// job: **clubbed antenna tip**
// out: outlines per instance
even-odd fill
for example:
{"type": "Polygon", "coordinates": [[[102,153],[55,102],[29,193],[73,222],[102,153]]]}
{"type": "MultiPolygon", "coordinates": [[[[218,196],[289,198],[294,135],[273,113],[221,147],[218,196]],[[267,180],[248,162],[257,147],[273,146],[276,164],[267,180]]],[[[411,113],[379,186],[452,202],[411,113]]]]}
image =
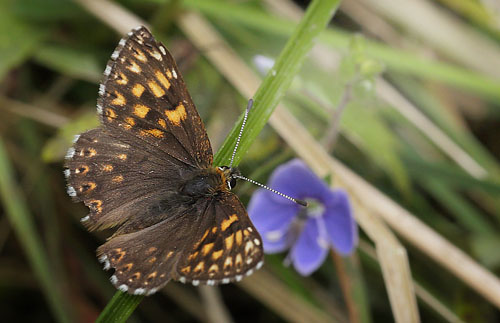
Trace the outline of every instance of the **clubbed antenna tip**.
{"type": "Polygon", "coordinates": [[[253,105],[253,100],[254,99],[250,98],[247,105],[246,112],[247,113],[249,112],[253,105]]]}
{"type": "Polygon", "coordinates": [[[295,201],[296,203],[305,207],[309,206],[308,205],[308,203],[306,201],[298,199],[295,199],[295,201]]]}

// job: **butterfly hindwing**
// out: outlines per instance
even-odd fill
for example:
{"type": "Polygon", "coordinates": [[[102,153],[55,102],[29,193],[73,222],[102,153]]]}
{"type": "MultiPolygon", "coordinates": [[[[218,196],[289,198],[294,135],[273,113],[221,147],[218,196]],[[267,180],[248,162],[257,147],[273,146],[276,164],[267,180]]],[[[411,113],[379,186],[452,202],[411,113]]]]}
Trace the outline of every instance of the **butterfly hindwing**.
{"type": "Polygon", "coordinates": [[[117,289],[133,294],[152,294],[162,287],[170,280],[175,277],[175,268],[182,257],[186,242],[192,239],[194,227],[189,218],[194,218],[196,224],[196,218],[202,215],[196,215],[195,208],[183,214],[173,214],[161,222],[138,231],[124,234],[114,237],[98,248],[98,256],[100,261],[104,263],[104,269],[115,268],[115,273],[110,279],[117,289]]]}
{"type": "Polygon", "coordinates": [[[236,195],[230,192],[221,192],[209,205],[202,220],[203,224],[195,235],[194,243],[186,249],[177,269],[178,279],[184,282],[191,282],[195,285],[202,284],[211,285],[241,280],[246,275],[250,275],[254,270],[262,265],[263,251],[261,238],[250,220],[246,211],[236,195]]]}
{"type": "Polygon", "coordinates": [[[188,210],[181,212],[174,210],[175,216],[166,217],[162,222],[135,232],[119,235],[111,239],[98,249],[98,257],[107,269],[112,267],[116,270],[110,281],[119,289],[134,294],[150,294],[162,287],[172,278],[184,282],[190,282],[194,285],[205,284],[209,285],[222,284],[241,280],[245,275],[249,275],[261,266],[263,257],[262,240],[250,221],[246,212],[236,195],[227,192],[210,200],[200,200],[188,210]]]}
{"type": "Polygon", "coordinates": [[[171,55],[161,43],[156,41],[146,28],[141,26],[135,29],[122,39],[112,55],[104,73],[104,79],[99,89],[98,110],[101,111],[103,124],[107,127],[130,133],[147,143],[154,145],[173,157],[193,166],[206,167],[211,165],[213,157],[212,149],[203,124],[188,92],[186,86],[175,62],[171,55]]]}

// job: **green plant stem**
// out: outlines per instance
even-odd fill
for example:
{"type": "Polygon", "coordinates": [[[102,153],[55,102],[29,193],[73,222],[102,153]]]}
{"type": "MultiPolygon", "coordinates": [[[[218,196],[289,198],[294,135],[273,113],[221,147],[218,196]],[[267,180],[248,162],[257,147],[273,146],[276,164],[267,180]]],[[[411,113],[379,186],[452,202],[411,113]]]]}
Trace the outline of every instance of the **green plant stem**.
{"type": "Polygon", "coordinates": [[[96,321],[96,323],[114,323],[125,322],[129,317],[145,296],[137,296],[117,291],[105,308],[96,321]]]}
{"type": "MultiPolygon", "coordinates": [[[[311,47],[315,38],[325,28],[339,4],[340,0],[314,0],[309,6],[303,18],[288,41],[273,68],[269,72],[254,96],[254,105],[249,115],[246,128],[241,139],[239,149],[236,154],[234,163],[236,166],[267,122],[272,113],[290,85],[311,47]]],[[[100,315],[97,322],[124,322],[131,314],[140,302],[142,297],[130,295],[118,291],[100,315]]],[[[214,165],[220,165],[224,162],[229,162],[236,139],[241,126],[242,116],[239,123],[235,125],[215,157],[214,165]]]]}
{"type": "Polygon", "coordinates": [[[28,205],[24,198],[20,188],[14,178],[15,171],[10,163],[6,150],[0,138],[0,197],[5,210],[6,215],[17,236],[19,241],[25,252],[34,273],[41,285],[53,314],[59,322],[71,322],[71,316],[68,310],[69,308],[62,294],[60,285],[48,261],[48,256],[46,252],[43,248],[42,240],[36,230],[32,216],[26,206],[28,205]]]}
{"type": "MultiPolygon", "coordinates": [[[[314,0],[308,7],[303,18],[287,42],[283,50],[277,59],[273,67],[266,76],[254,96],[254,105],[248,117],[246,128],[242,136],[239,148],[236,154],[234,164],[237,165],[250,146],[267,122],[277,105],[288,89],[294,77],[297,73],[313,44],[314,40],[325,28],[339,4],[340,0],[314,0]]],[[[242,116],[238,123],[232,130],[215,157],[214,164],[217,165],[228,164],[242,121],[242,116]]]]}

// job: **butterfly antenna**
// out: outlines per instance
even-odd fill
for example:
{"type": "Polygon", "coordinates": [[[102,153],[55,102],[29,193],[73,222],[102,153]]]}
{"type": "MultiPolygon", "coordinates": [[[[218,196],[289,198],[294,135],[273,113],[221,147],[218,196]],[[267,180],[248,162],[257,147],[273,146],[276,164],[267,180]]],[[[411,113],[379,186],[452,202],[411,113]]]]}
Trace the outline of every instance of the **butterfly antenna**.
{"type": "Polygon", "coordinates": [[[245,113],[240,131],[236,141],[235,147],[232,154],[230,162],[229,168],[233,168],[232,167],[237,149],[239,145],[243,131],[244,128],[247,120],[248,114],[250,110],[253,105],[253,99],[249,99],[245,113]]]}
{"type": "Polygon", "coordinates": [[[308,203],[306,201],[294,198],[291,197],[287,195],[269,187],[265,185],[248,178],[245,177],[241,175],[232,175],[236,178],[244,180],[254,184],[260,187],[270,191],[285,198],[298,204],[304,206],[308,207],[308,203]]]}

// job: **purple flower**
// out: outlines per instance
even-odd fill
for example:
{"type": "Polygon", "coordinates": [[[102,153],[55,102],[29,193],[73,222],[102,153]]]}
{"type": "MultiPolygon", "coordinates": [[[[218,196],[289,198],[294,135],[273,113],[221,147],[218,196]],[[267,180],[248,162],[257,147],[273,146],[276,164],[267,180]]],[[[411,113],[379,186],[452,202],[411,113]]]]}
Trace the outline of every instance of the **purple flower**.
{"type": "Polygon", "coordinates": [[[346,192],[340,189],[332,190],[319,178],[299,159],[295,159],[278,167],[271,176],[269,186],[285,194],[308,202],[310,206],[306,208],[264,189],[259,189],[252,197],[248,207],[248,212],[252,221],[262,237],[265,253],[278,253],[290,249],[286,262],[292,263],[297,271],[304,276],[312,273],[323,263],[331,246],[340,254],[346,255],[352,252],[357,242],[357,227],[352,215],[351,207],[346,192]]]}

